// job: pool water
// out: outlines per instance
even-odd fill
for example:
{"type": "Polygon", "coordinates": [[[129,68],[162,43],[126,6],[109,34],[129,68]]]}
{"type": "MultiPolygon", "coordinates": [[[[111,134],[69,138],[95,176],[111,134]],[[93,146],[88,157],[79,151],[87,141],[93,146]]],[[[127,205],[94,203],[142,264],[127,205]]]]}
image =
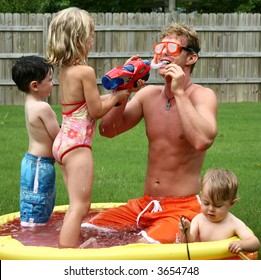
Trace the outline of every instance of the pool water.
{"type": "MultiPolygon", "coordinates": [[[[14,238],[19,241],[26,246],[42,246],[58,248],[59,235],[65,213],[66,212],[60,211],[55,211],[46,225],[42,226],[30,227],[22,227],[20,224],[20,218],[15,219],[0,226],[0,236],[5,236],[10,235],[14,238]]],[[[83,248],[106,248],[114,246],[122,245],[126,245],[131,243],[135,243],[139,237],[137,234],[140,230],[135,228],[130,230],[117,231],[109,232],[100,231],[83,227],[81,230],[81,238],[80,243],[85,243],[83,248]]],[[[84,220],[85,223],[99,212],[99,210],[91,210],[88,215],[84,220]]]]}

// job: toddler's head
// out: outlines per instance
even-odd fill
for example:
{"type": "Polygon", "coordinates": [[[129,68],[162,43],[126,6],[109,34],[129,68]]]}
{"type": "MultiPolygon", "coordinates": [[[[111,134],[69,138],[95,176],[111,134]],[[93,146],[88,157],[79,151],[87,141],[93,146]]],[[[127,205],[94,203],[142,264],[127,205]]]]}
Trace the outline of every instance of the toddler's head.
{"type": "Polygon", "coordinates": [[[217,204],[222,201],[226,201],[235,202],[237,199],[238,184],[238,180],[235,174],[232,172],[228,170],[224,169],[212,169],[208,170],[203,178],[202,183],[202,192],[207,192],[208,197],[209,197],[214,204],[217,204]]]}

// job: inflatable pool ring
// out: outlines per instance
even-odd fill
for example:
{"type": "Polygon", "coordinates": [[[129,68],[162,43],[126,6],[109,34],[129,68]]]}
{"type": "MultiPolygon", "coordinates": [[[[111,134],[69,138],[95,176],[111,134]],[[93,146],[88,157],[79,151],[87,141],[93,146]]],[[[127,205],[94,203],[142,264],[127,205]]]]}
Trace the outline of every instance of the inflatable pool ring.
{"type": "MultiPolygon", "coordinates": [[[[96,248],[78,249],[65,248],[61,249],[57,248],[41,246],[26,246],[14,238],[10,235],[2,235],[0,238],[0,259],[3,260],[13,259],[18,260],[71,260],[143,260],[188,260],[188,247],[189,249],[189,255],[191,260],[206,260],[229,259],[241,259],[245,257],[247,259],[257,259],[257,252],[239,256],[231,254],[227,249],[230,241],[238,238],[234,237],[229,239],[212,242],[201,242],[189,243],[187,249],[187,244],[131,244],[120,246],[115,246],[107,248],[96,248]]],[[[9,223],[20,217],[20,212],[16,212],[1,216],[0,217],[0,228],[9,222],[9,223]]],[[[91,206],[91,210],[97,209],[101,210],[114,207],[121,205],[120,203],[93,203],[91,206]]],[[[68,207],[68,204],[63,206],[56,206],[53,212],[65,212],[68,207]]]]}

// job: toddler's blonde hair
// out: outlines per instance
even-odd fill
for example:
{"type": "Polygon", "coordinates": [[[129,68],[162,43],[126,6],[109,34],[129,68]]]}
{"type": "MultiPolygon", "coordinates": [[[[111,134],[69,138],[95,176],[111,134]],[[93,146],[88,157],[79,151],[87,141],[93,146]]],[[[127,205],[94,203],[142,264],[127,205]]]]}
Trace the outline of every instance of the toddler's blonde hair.
{"type": "Polygon", "coordinates": [[[202,183],[202,191],[206,186],[207,188],[208,194],[213,203],[217,203],[221,201],[236,201],[237,199],[238,184],[238,180],[236,176],[233,172],[230,171],[225,169],[211,169],[209,170],[208,170],[203,178],[202,183]]]}

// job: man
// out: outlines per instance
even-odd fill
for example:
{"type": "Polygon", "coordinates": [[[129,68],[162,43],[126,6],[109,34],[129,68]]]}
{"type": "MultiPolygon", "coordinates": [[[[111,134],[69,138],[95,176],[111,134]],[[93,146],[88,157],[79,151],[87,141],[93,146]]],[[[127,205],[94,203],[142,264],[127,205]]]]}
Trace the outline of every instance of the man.
{"type": "MultiPolygon", "coordinates": [[[[89,222],[97,226],[121,228],[122,224],[126,228],[136,225],[142,229],[140,242],[159,243],[172,243],[176,241],[179,233],[178,224],[181,217],[186,216],[190,221],[200,210],[200,204],[197,195],[200,190],[200,173],[207,150],[212,144],[217,134],[217,100],[215,94],[211,89],[192,83],[190,75],[197,60],[200,47],[197,33],[183,24],[174,23],[163,30],[161,36],[162,41],[154,45],[154,62],[159,65],[158,74],[165,79],[165,85],[161,86],[155,85],[149,85],[139,90],[131,100],[115,108],[102,118],[100,125],[100,132],[103,136],[112,138],[134,127],[144,118],[149,145],[148,158],[148,164],[144,188],[144,198],[130,200],[126,205],[100,213],[97,217],[89,222]]],[[[139,59],[138,55],[130,59],[139,59]]]]}

